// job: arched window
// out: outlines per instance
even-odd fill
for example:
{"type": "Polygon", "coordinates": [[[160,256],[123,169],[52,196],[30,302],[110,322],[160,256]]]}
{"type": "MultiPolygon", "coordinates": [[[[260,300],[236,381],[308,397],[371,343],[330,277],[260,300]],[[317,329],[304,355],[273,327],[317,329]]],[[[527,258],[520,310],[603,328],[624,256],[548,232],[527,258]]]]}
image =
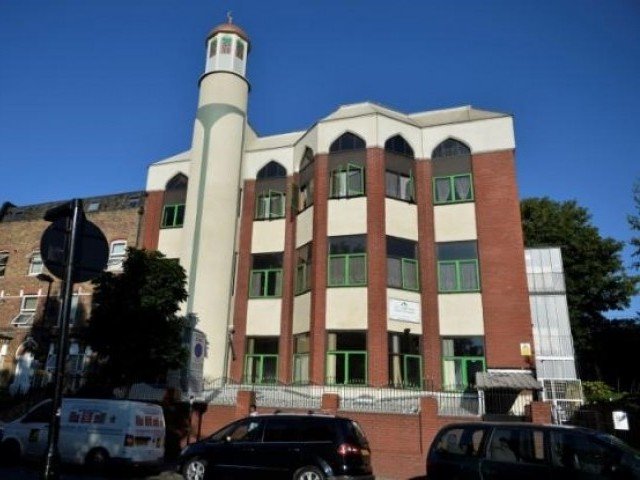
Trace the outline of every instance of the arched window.
{"type": "Polygon", "coordinates": [[[259,170],[257,176],[256,189],[255,220],[265,220],[285,218],[285,202],[286,180],[287,173],[285,168],[276,161],[271,161],[259,170]]]}
{"type": "Polygon", "coordinates": [[[257,172],[257,179],[278,178],[282,178],[287,176],[286,169],[282,165],[275,161],[271,161],[257,172]]]}
{"type": "Polygon", "coordinates": [[[161,228],[171,228],[182,227],[184,222],[185,207],[188,184],[188,178],[183,174],[179,173],[170,179],[167,183],[165,188],[163,204],[163,211],[161,228]]]}
{"type": "Polygon", "coordinates": [[[385,151],[391,152],[406,156],[414,159],[414,152],[412,148],[401,135],[397,135],[388,139],[385,143],[385,151]]]}
{"type": "Polygon", "coordinates": [[[471,156],[470,148],[460,141],[450,138],[438,145],[432,152],[433,190],[435,204],[443,204],[474,201],[474,196],[471,156]]]}
{"type": "Polygon", "coordinates": [[[299,174],[299,179],[300,185],[298,191],[298,211],[300,212],[313,204],[314,179],[313,177],[314,173],[312,167],[314,159],[314,153],[312,149],[308,147],[306,147],[300,163],[299,174]]]}
{"type": "Polygon", "coordinates": [[[329,152],[334,153],[342,151],[357,150],[367,148],[364,140],[358,136],[350,132],[346,132],[333,142],[330,147],[329,152]]]}
{"type": "Polygon", "coordinates": [[[463,143],[455,139],[449,138],[438,145],[433,151],[432,155],[432,159],[444,157],[458,156],[463,155],[470,155],[470,148],[463,143]]]}
{"type": "Polygon", "coordinates": [[[409,202],[414,202],[415,198],[414,185],[414,152],[411,147],[401,135],[396,135],[385,141],[385,151],[390,154],[385,156],[385,181],[386,197],[393,198],[409,202]]]}

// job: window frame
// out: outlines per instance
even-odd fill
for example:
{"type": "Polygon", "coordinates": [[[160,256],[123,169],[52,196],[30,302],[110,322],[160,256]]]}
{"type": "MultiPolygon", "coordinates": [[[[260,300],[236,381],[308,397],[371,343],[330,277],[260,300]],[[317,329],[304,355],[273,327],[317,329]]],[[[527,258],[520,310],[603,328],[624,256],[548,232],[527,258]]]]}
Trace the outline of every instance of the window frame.
{"type": "MultiPolygon", "coordinates": [[[[357,386],[368,385],[368,354],[367,350],[327,350],[325,358],[325,384],[330,385],[357,386]],[[337,357],[340,356],[344,356],[344,372],[345,383],[337,383],[337,378],[333,378],[333,380],[327,375],[328,371],[329,357],[333,355],[337,357]],[[364,356],[364,379],[363,383],[356,382],[352,382],[349,374],[350,358],[352,356],[364,356]]],[[[336,376],[337,374],[337,366],[336,368],[336,376]]]]}
{"type": "Polygon", "coordinates": [[[128,246],[128,242],[125,240],[115,240],[110,243],[109,251],[109,255],[106,268],[106,271],[112,272],[113,271],[121,271],[123,267],[123,264],[127,256],[126,250],[128,246]],[[114,247],[124,244],[125,249],[123,254],[113,254],[114,247]],[[118,264],[115,262],[119,260],[118,264]]]}
{"type": "Polygon", "coordinates": [[[346,167],[343,165],[331,170],[330,174],[329,189],[330,187],[329,199],[338,199],[351,198],[365,196],[366,194],[365,167],[351,163],[347,163],[346,167]],[[349,183],[349,174],[352,172],[360,172],[359,190],[351,190],[349,183]],[[344,181],[345,185],[344,188],[345,194],[340,196],[340,192],[336,193],[336,176],[344,174],[344,181]]]}
{"type": "Polygon", "coordinates": [[[440,293],[460,293],[479,292],[481,291],[479,267],[478,259],[464,259],[460,260],[437,260],[438,291],[440,293]],[[475,264],[475,271],[477,287],[474,289],[463,288],[462,281],[461,264],[475,264]],[[455,287],[452,289],[447,289],[443,288],[441,280],[441,266],[454,264],[455,270],[455,287]]]}
{"type": "Polygon", "coordinates": [[[44,272],[44,263],[40,251],[33,251],[30,257],[28,271],[27,276],[36,276],[44,272]],[[39,266],[38,271],[34,268],[39,266]],[[39,262],[34,261],[39,258],[39,262]]]}
{"type": "Polygon", "coordinates": [[[448,355],[442,353],[441,357],[442,363],[442,387],[444,391],[464,391],[470,387],[467,364],[471,362],[482,362],[482,371],[485,372],[487,368],[485,344],[485,338],[476,336],[445,336],[440,339],[442,351],[444,352],[445,348],[444,341],[451,341],[452,354],[448,355]],[[468,339],[471,338],[482,338],[482,355],[472,354],[474,355],[456,355],[456,347],[455,340],[468,339]],[[462,383],[450,385],[445,383],[447,374],[445,367],[446,361],[454,362],[454,375],[455,373],[455,362],[462,362],[461,369],[462,379],[462,383]]]}
{"type": "Polygon", "coordinates": [[[9,261],[10,253],[9,251],[3,250],[4,251],[0,251],[0,278],[3,278],[6,274],[6,269],[9,261]]]}
{"type": "Polygon", "coordinates": [[[259,193],[256,197],[254,216],[254,220],[269,220],[285,218],[285,211],[286,193],[279,191],[270,189],[267,193],[259,193]],[[272,197],[280,197],[280,211],[276,213],[271,211],[272,203],[272,197]],[[265,208],[265,214],[261,216],[259,210],[263,199],[267,199],[267,204],[268,208],[265,208]]]}
{"type": "Polygon", "coordinates": [[[275,268],[250,269],[249,296],[249,298],[278,298],[282,297],[283,284],[282,286],[283,278],[283,267],[279,267],[275,268]],[[261,288],[261,295],[253,295],[254,275],[256,273],[260,273],[264,275],[264,282],[261,288]],[[276,292],[272,295],[268,295],[269,275],[272,271],[276,273],[276,292]],[[278,292],[277,283],[278,274],[280,278],[280,286],[278,292]]]}
{"type": "Polygon", "coordinates": [[[411,204],[416,204],[415,193],[415,183],[412,171],[409,175],[407,175],[391,170],[387,169],[385,171],[385,197],[397,200],[411,204]],[[400,193],[402,191],[401,184],[401,178],[408,178],[408,184],[410,187],[410,193],[409,198],[404,198],[401,196],[396,196],[390,195],[387,189],[387,183],[386,179],[388,174],[394,175],[397,180],[397,189],[400,193]]]}
{"type": "Polygon", "coordinates": [[[245,358],[243,377],[244,383],[258,385],[264,385],[277,384],[278,378],[279,354],[246,353],[245,358]],[[275,359],[275,368],[276,376],[272,379],[264,379],[264,363],[265,359],[275,359]],[[248,371],[250,363],[249,359],[258,361],[252,364],[256,370],[254,374],[255,382],[249,375],[248,371]]]}
{"type": "Polygon", "coordinates": [[[434,205],[440,205],[475,202],[475,193],[473,181],[473,173],[468,173],[439,176],[432,178],[433,198],[434,205]],[[470,198],[464,199],[455,198],[457,197],[455,186],[455,179],[462,177],[468,177],[470,184],[470,198]],[[439,200],[437,192],[437,180],[447,179],[449,182],[451,200],[439,200]]]}
{"type": "Polygon", "coordinates": [[[176,203],[174,204],[168,204],[163,206],[163,210],[161,220],[161,224],[160,228],[163,229],[178,228],[182,228],[184,225],[185,207],[186,203],[176,203]],[[173,209],[172,218],[172,222],[165,224],[165,219],[166,213],[168,209],[173,209]],[[177,224],[178,212],[180,211],[180,207],[182,207],[182,222],[177,224]]]}
{"type": "Polygon", "coordinates": [[[367,252],[360,252],[358,253],[350,253],[330,254],[328,255],[327,276],[327,287],[351,287],[366,286],[368,282],[367,257],[367,252]],[[364,259],[364,281],[361,283],[351,283],[350,278],[351,258],[355,258],[360,257],[364,259]],[[332,283],[332,264],[331,260],[342,257],[344,257],[344,283],[332,283]]]}
{"type": "Polygon", "coordinates": [[[22,295],[21,298],[20,310],[18,314],[12,319],[10,324],[13,326],[22,327],[28,327],[32,325],[38,308],[39,300],[39,295],[28,294],[26,295],[22,295]],[[36,301],[34,309],[29,309],[25,308],[28,299],[35,299],[36,301]],[[24,317],[24,321],[17,321],[23,317],[24,317]]]}

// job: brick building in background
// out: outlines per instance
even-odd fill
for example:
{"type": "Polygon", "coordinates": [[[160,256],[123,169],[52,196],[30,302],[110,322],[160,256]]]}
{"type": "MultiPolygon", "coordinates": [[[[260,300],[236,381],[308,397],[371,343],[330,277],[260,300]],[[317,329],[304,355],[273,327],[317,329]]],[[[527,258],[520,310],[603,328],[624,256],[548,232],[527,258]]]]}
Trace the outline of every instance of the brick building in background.
{"type": "MultiPolygon", "coordinates": [[[[44,266],[39,252],[41,235],[50,223],[43,220],[44,213],[60,202],[16,207],[6,202],[0,211],[0,381],[2,385],[12,384],[10,391],[23,391],[32,386],[48,381],[55,364],[55,342],[60,290],[60,281],[49,274],[44,266]]],[[[142,216],[145,192],[139,191],[84,199],[85,212],[89,220],[93,222],[104,232],[109,244],[110,254],[107,269],[116,272],[121,269],[127,246],[137,246],[142,228],[142,216]]],[[[82,332],[90,313],[92,286],[89,282],[74,285],[70,326],[70,344],[67,374],[81,376],[91,353],[83,339],[82,332]]]]}

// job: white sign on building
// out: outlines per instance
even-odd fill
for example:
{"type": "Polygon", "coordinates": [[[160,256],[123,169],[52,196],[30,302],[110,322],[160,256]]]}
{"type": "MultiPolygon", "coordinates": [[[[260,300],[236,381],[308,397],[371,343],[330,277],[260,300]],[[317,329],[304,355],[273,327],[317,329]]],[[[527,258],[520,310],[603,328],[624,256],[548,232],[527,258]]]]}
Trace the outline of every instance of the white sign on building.
{"type": "Polygon", "coordinates": [[[629,425],[627,413],[623,411],[612,411],[614,430],[622,430],[629,431],[629,425]]]}
{"type": "Polygon", "coordinates": [[[388,302],[388,310],[389,318],[393,320],[402,321],[412,323],[420,323],[420,306],[419,302],[390,298],[388,302]]]}

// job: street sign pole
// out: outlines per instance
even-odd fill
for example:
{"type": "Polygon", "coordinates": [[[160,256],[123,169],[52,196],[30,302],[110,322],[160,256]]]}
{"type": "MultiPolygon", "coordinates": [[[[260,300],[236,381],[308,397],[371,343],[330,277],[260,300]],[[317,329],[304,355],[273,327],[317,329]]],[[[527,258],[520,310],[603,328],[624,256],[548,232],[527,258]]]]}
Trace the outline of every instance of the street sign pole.
{"type": "Polygon", "coordinates": [[[59,333],[59,338],[54,379],[55,386],[49,430],[48,441],[48,448],[44,473],[44,480],[57,480],[60,476],[59,467],[60,463],[58,443],[60,427],[61,408],[65,368],[68,345],[68,323],[72,300],[74,269],[79,226],[83,219],[82,200],[76,199],[68,204],[71,209],[67,224],[70,228],[70,233],[66,247],[65,263],[66,267],[62,283],[62,308],[58,317],[59,333]]]}

